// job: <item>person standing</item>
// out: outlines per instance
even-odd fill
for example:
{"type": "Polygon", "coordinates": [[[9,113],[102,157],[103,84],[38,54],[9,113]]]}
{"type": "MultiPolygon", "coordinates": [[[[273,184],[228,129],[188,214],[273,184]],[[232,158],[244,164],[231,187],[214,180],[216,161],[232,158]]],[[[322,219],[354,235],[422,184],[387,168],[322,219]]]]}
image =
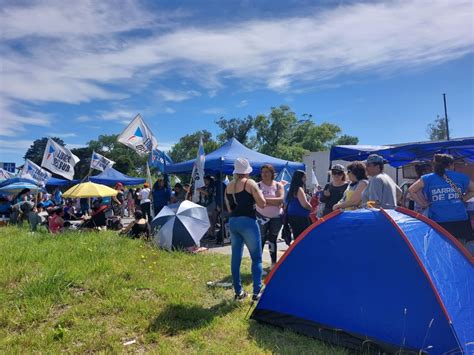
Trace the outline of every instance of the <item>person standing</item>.
{"type": "Polygon", "coordinates": [[[53,201],[56,206],[60,206],[63,204],[62,193],[59,187],[57,187],[54,189],[53,196],[53,201]]]}
{"type": "Polygon", "coordinates": [[[346,169],[340,164],[335,164],[331,169],[331,183],[325,185],[320,201],[323,203],[325,203],[323,211],[323,216],[327,215],[333,211],[333,206],[339,202],[343,197],[344,193],[349,185],[346,181],[346,169]]]}
{"type": "Polygon", "coordinates": [[[369,182],[367,187],[362,194],[362,205],[366,205],[369,201],[375,203],[375,207],[387,209],[395,209],[397,206],[397,201],[402,197],[402,191],[388,175],[384,171],[384,167],[385,161],[383,157],[376,154],[371,154],[366,161],[366,166],[367,174],[369,177],[369,182]]]}
{"type": "Polygon", "coordinates": [[[365,165],[361,162],[356,161],[348,165],[347,169],[347,173],[348,177],[351,182],[345,191],[341,200],[333,206],[333,210],[339,209],[348,210],[353,210],[357,209],[361,207],[362,195],[368,184],[368,179],[366,175],[366,170],[365,165]]]}
{"type": "Polygon", "coordinates": [[[138,198],[139,198],[140,202],[140,208],[143,214],[147,219],[147,220],[150,224],[152,220],[151,211],[151,201],[150,196],[151,192],[149,186],[150,185],[146,182],[145,181],[143,189],[140,190],[138,198]]]}
{"type": "Polygon", "coordinates": [[[114,215],[118,216],[122,218],[123,218],[124,214],[124,207],[125,205],[124,201],[125,201],[123,189],[123,185],[121,182],[117,182],[115,186],[115,190],[117,191],[117,195],[112,197],[112,208],[114,212],[114,215]]]}
{"type": "Polygon", "coordinates": [[[293,234],[295,241],[305,229],[311,225],[311,221],[309,215],[312,209],[312,207],[307,198],[304,188],[306,181],[306,176],[305,172],[301,170],[294,171],[287,198],[287,218],[293,234]]]}
{"type": "Polygon", "coordinates": [[[436,222],[463,243],[473,239],[472,232],[472,228],[464,202],[468,200],[474,196],[474,182],[470,180],[467,175],[453,171],[454,167],[454,160],[452,156],[447,154],[436,154],[433,161],[434,167],[434,173],[426,174],[410,186],[409,191],[411,198],[421,206],[428,209],[428,216],[436,222]],[[427,201],[418,194],[422,190],[427,201]]]}
{"type": "Polygon", "coordinates": [[[153,199],[153,203],[155,215],[157,215],[162,209],[162,208],[170,203],[171,195],[171,189],[166,184],[164,178],[158,178],[153,187],[152,193],[153,199]]]}
{"type": "Polygon", "coordinates": [[[259,223],[262,242],[262,251],[264,248],[264,244],[268,241],[270,257],[271,257],[271,268],[273,268],[277,261],[277,238],[282,226],[282,206],[284,199],[284,189],[282,185],[274,180],[276,173],[272,165],[266,164],[261,167],[261,176],[262,180],[258,184],[259,189],[261,190],[266,202],[266,206],[263,208],[257,207],[257,220],[259,223]]]}
{"type": "Polygon", "coordinates": [[[126,199],[127,203],[128,217],[132,217],[135,213],[135,193],[133,189],[131,187],[127,192],[126,199]]]}
{"type": "Polygon", "coordinates": [[[257,185],[253,180],[249,179],[249,175],[253,170],[248,161],[243,158],[237,158],[234,163],[234,178],[226,188],[225,200],[227,208],[230,214],[229,223],[232,253],[231,258],[231,270],[235,295],[235,300],[240,300],[246,298],[247,294],[242,288],[240,272],[244,243],[247,247],[252,261],[253,295],[253,300],[258,300],[260,291],[262,286],[262,249],[260,231],[256,219],[256,205],[262,209],[266,205],[264,197],[257,185]]]}
{"type": "Polygon", "coordinates": [[[214,178],[209,175],[205,175],[204,180],[205,186],[197,189],[200,194],[200,199],[203,206],[206,207],[210,222],[210,227],[208,232],[208,236],[213,239],[215,236],[215,228],[217,212],[216,207],[216,192],[214,178]]]}

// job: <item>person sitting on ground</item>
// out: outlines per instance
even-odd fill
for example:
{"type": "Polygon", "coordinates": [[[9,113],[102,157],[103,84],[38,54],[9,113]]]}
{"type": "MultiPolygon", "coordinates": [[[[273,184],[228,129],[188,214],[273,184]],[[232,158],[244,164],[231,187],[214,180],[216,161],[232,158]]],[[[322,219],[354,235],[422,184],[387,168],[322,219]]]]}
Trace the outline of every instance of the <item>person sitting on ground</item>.
{"type": "Polygon", "coordinates": [[[79,220],[80,218],[76,213],[74,205],[72,200],[68,199],[67,201],[66,199],[66,204],[64,208],[64,220],[70,221],[73,220],[79,220]]]}
{"type": "Polygon", "coordinates": [[[59,207],[55,209],[54,210],[51,216],[49,217],[48,221],[48,225],[50,233],[55,234],[59,233],[59,232],[63,231],[64,227],[64,223],[65,223],[63,218],[64,214],[64,212],[63,208],[59,207]]]}
{"type": "Polygon", "coordinates": [[[135,220],[130,223],[127,227],[123,228],[120,232],[120,234],[125,234],[133,239],[137,239],[141,238],[146,240],[150,239],[151,232],[149,223],[147,221],[143,216],[142,212],[137,210],[134,215],[135,220]]]}
{"type": "Polygon", "coordinates": [[[340,164],[335,164],[337,165],[332,166],[330,173],[331,173],[331,183],[327,184],[324,188],[320,200],[321,202],[325,203],[323,211],[323,216],[327,215],[333,211],[333,206],[340,201],[343,197],[344,193],[349,185],[346,180],[346,170],[344,166],[340,164]]]}
{"type": "Polygon", "coordinates": [[[362,205],[366,206],[368,202],[374,203],[370,207],[389,209],[395,209],[397,206],[397,202],[402,196],[402,191],[388,175],[384,171],[384,165],[386,162],[383,157],[376,154],[370,154],[366,161],[366,170],[369,177],[369,182],[367,187],[362,194],[362,205]]]}
{"type": "Polygon", "coordinates": [[[166,185],[165,179],[160,177],[154,184],[152,189],[152,193],[154,210],[156,216],[163,208],[165,206],[170,203],[171,199],[171,190],[167,183],[166,185]]]}
{"type": "Polygon", "coordinates": [[[106,210],[109,208],[107,205],[103,204],[103,199],[99,198],[94,201],[91,216],[87,216],[82,224],[79,228],[95,228],[99,227],[100,228],[106,226],[107,224],[106,210]]]}
{"type": "Polygon", "coordinates": [[[348,165],[347,169],[348,177],[351,182],[350,184],[344,193],[343,198],[338,203],[333,206],[333,210],[339,209],[348,210],[353,210],[361,208],[362,194],[366,188],[368,184],[368,180],[366,174],[366,170],[365,165],[361,162],[356,161],[348,165]]]}
{"type": "Polygon", "coordinates": [[[293,234],[295,241],[305,229],[311,225],[311,221],[309,215],[312,208],[305,193],[304,188],[306,181],[306,173],[301,170],[297,170],[293,175],[286,201],[287,205],[287,218],[293,234]]]}
{"type": "Polygon", "coordinates": [[[411,186],[409,190],[412,199],[419,203],[421,207],[428,208],[428,216],[463,243],[468,241],[473,240],[472,228],[464,202],[467,201],[474,196],[474,182],[469,180],[469,176],[454,171],[454,160],[452,156],[447,154],[435,154],[434,159],[434,173],[424,175],[411,186]],[[427,198],[427,201],[421,199],[418,192],[422,191],[427,198]]]}
{"type": "Polygon", "coordinates": [[[260,231],[256,219],[256,205],[263,209],[266,205],[264,197],[254,180],[249,179],[249,175],[253,170],[247,159],[241,158],[237,158],[234,163],[234,179],[227,185],[225,199],[227,209],[230,213],[229,224],[232,251],[231,256],[231,270],[235,295],[235,300],[241,300],[247,297],[247,293],[242,288],[240,273],[240,269],[243,253],[244,243],[249,251],[252,262],[251,266],[253,282],[253,299],[258,301],[262,283],[262,249],[260,231]]]}

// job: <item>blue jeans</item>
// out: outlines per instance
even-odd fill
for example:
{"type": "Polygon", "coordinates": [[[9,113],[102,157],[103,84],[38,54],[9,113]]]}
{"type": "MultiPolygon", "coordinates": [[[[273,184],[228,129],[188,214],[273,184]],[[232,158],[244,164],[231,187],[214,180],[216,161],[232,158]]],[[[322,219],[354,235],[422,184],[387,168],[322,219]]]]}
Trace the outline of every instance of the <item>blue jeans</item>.
{"type": "Polygon", "coordinates": [[[231,269],[234,289],[236,294],[240,294],[242,287],[240,273],[240,269],[243,253],[244,244],[248,247],[252,262],[253,294],[259,294],[262,284],[262,249],[260,231],[256,220],[249,217],[231,217],[229,220],[229,226],[232,246],[231,269]]]}

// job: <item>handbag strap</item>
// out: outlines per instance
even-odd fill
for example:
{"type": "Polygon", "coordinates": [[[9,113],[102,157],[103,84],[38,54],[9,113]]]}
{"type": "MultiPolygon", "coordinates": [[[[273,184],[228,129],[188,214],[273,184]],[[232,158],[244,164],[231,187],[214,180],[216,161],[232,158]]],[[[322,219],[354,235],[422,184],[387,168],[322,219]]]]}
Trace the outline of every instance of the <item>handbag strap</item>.
{"type": "Polygon", "coordinates": [[[463,193],[462,192],[460,188],[446,175],[443,176],[443,177],[446,182],[455,190],[461,200],[462,200],[463,193]]]}

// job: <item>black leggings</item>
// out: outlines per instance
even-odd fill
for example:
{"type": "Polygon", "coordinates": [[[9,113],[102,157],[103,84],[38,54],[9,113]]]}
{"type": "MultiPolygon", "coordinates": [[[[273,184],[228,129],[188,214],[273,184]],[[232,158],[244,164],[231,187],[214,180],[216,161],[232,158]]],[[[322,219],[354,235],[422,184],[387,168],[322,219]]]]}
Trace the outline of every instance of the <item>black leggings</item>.
{"type": "Polygon", "coordinates": [[[151,203],[149,202],[145,202],[147,203],[142,203],[140,206],[141,211],[142,211],[144,217],[146,216],[147,219],[150,224],[152,220],[151,211],[151,203]]]}
{"type": "Polygon", "coordinates": [[[309,217],[306,217],[289,215],[288,217],[288,221],[292,230],[293,235],[293,239],[296,240],[301,234],[305,229],[311,225],[311,221],[309,217]]]}
{"type": "Polygon", "coordinates": [[[275,264],[277,261],[277,238],[280,231],[282,227],[282,221],[280,217],[272,218],[266,223],[264,224],[259,224],[261,234],[262,244],[262,251],[267,240],[269,245],[269,250],[272,264],[275,264]]]}
{"type": "Polygon", "coordinates": [[[457,239],[463,243],[468,241],[473,240],[473,233],[471,223],[469,219],[464,221],[442,222],[437,223],[449,232],[457,239]]]}

